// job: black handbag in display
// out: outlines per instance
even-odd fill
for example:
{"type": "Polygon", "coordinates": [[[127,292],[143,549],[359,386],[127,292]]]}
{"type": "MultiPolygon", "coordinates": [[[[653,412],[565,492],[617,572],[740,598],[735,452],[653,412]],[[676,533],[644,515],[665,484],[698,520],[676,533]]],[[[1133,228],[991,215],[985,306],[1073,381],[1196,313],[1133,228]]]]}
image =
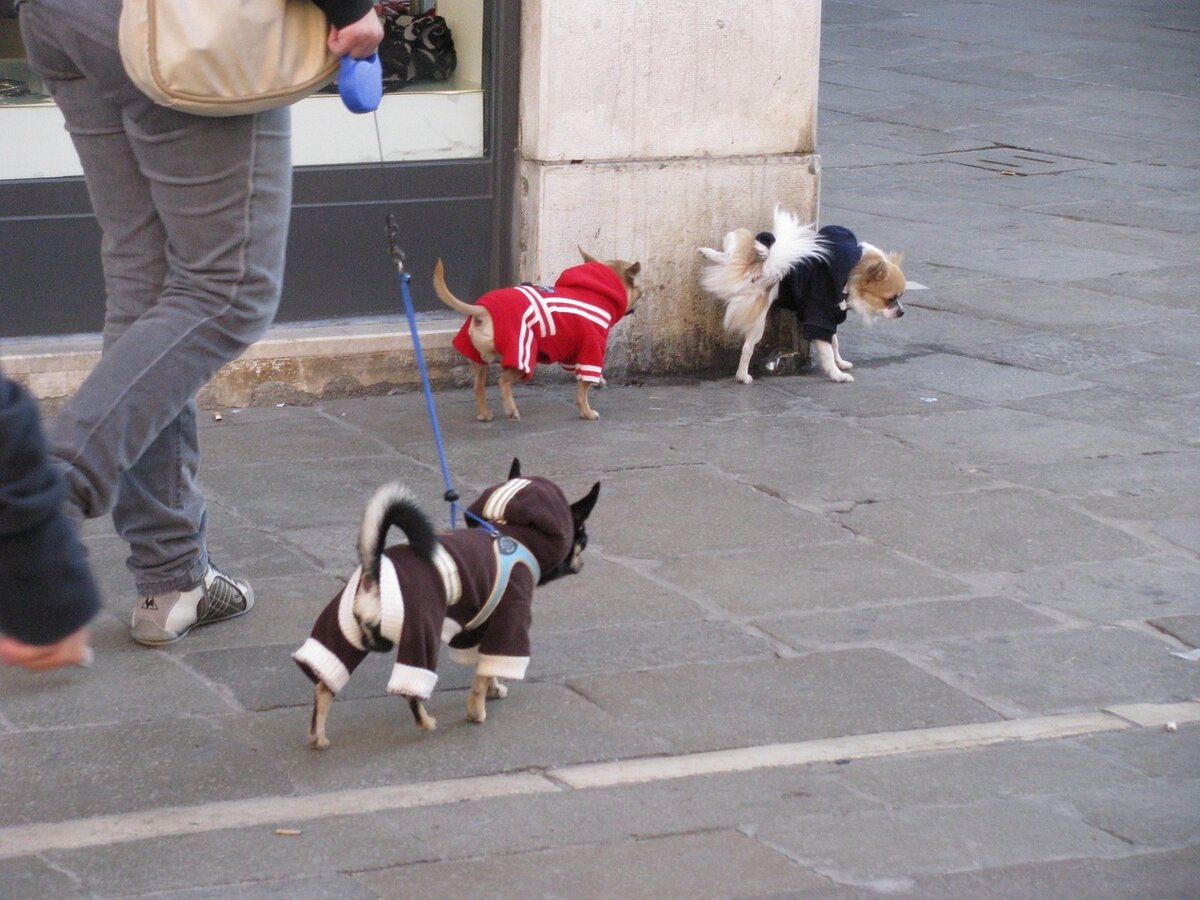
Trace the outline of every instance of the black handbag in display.
{"type": "Polygon", "coordinates": [[[381,3],[377,8],[381,15],[385,34],[378,50],[383,70],[384,92],[394,92],[413,82],[422,81],[446,81],[454,72],[458,63],[451,30],[443,17],[436,15],[434,11],[419,15],[412,14],[408,2],[381,3]]]}

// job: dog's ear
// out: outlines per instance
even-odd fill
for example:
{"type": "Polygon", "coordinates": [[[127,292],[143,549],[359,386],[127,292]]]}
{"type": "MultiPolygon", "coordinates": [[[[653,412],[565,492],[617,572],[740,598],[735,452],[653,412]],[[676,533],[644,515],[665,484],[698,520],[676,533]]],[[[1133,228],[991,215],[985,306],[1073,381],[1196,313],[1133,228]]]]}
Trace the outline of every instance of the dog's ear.
{"type": "Polygon", "coordinates": [[[640,274],[641,269],[641,265],[639,261],[636,261],[629,265],[625,272],[626,281],[631,284],[633,284],[638,274],[640,274]]]}
{"type": "Polygon", "coordinates": [[[902,263],[904,255],[903,252],[889,252],[889,258],[890,262],[898,267],[902,263]]]}
{"type": "Polygon", "coordinates": [[[600,482],[596,482],[586,496],[571,504],[571,509],[574,522],[577,527],[583,523],[588,518],[592,511],[598,498],[600,490],[600,482]]]}
{"type": "Polygon", "coordinates": [[[888,271],[888,263],[883,260],[878,260],[870,265],[865,276],[865,280],[869,282],[880,281],[887,277],[888,271]]]}
{"type": "Polygon", "coordinates": [[[577,249],[578,249],[584,261],[588,263],[593,262],[601,262],[582,249],[582,247],[577,245],[577,249]]]}
{"type": "Polygon", "coordinates": [[[519,458],[514,457],[508,475],[508,480],[512,480],[521,476],[521,470],[519,458]]]}

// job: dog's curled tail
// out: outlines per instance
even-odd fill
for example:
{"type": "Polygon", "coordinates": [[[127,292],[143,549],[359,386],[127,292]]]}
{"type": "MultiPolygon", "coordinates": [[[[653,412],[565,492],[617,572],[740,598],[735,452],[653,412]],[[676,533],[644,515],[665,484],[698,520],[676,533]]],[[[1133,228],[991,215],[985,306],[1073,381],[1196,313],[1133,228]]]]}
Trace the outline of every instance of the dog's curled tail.
{"type": "Polygon", "coordinates": [[[358,554],[363,573],[362,579],[365,586],[379,585],[381,558],[385,545],[386,534],[391,526],[399,527],[407,536],[410,547],[423,559],[431,560],[438,542],[433,524],[417,504],[411,491],[396,481],[379,487],[368,502],[361,525],[358,540],[358,554]]]}
{"type": "Polygon", "coordinates": [[[773,234],[775,241],[770,247],[763,265],[764,280],[772,284],[777,283],[798,263],[807,259],[826,259],[829,251],[812,225],[801,225],[796,215],[776,206],[773,218],[773,234]]]}
{"type": "Polygon", "coordinates": [[[441,301],[455,311],[465,315],[476,317],[486,314],[486,309],[482,306],[465,303],[456,297],[448,288],[445,281],[443,261],[439,258],[436,262],[433,275],[433,284],[435,292],[441,301]]]}

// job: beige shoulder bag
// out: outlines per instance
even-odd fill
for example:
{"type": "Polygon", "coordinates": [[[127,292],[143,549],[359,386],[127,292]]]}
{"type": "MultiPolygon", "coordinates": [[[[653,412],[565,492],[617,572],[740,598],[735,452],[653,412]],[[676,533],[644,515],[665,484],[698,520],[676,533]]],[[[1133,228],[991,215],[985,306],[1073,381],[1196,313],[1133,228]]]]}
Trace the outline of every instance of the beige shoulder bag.
{"type": "Polygon", "coordinates": [[[124,65],[132,81],[156,103],[206,117],[249,114],[295,102],[331,81],[339,61],[327,47],[328,25],[324,12],[310,0],[124,0],[119,27],[119,46],[124,65]]]}

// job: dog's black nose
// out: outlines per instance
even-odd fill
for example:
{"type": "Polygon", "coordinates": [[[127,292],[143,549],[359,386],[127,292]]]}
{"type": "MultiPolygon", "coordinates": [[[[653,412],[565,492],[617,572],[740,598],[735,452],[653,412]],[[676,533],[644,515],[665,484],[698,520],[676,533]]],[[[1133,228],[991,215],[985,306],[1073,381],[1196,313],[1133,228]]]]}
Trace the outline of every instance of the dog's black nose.
{"type": "Polygon", "coordinates": [[[898,318],[904,316],[905,312],[904,308],[897,303],[896,310],[896,317],[898,318]]]}
{"type": "Polygon", "coordinates": [[[769,232],[765,231],[757,234],[755,237],[756,242],[760,243],[769,249],[776,241],[775,236],[769,232]]]}

